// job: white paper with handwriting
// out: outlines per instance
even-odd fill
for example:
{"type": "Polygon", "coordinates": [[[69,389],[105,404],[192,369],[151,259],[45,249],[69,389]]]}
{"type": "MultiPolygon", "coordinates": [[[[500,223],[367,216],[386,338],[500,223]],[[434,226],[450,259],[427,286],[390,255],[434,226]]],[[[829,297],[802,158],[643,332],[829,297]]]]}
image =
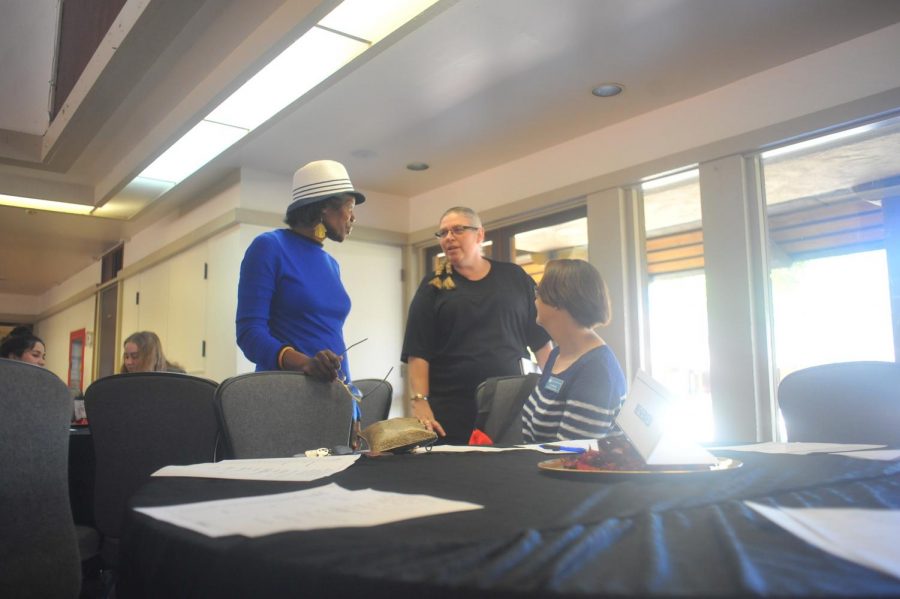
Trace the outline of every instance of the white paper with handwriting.
{"type": "Polygon", "coordinates": [[[287,493],[194,503],[163,507],[134,508],[139,512],[159,520],[212,537],[239,535],[253,538],[283,532],[346,527],[367,527],[422,517],[484,508],[483,506],[467,502],[449,500],[423,495],[383,492],[370,489],[351,491],[333,483],[313,489],[287,493]]]}

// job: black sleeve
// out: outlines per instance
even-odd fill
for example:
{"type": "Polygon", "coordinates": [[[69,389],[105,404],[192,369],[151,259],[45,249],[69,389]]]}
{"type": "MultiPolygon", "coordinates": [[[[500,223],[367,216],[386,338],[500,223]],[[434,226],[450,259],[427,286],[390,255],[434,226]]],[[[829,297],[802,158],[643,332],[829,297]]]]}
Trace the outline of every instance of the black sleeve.
{"type": "Polygon", "coordinates": [[[418,357],[430,362],[434,353],[434,305],[435,289],[428,283],[434,275],[428,275],[421,283],[410,305],[407,320],[401,356],[401,361],[407,364],[409,356],[418,357]]]}

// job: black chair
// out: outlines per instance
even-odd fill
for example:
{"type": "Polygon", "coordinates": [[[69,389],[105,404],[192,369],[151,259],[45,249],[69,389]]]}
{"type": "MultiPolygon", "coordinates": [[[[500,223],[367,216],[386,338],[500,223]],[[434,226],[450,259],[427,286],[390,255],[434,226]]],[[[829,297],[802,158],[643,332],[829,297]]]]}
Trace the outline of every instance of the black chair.
{"type": "Polygon", "coordinates": [[[76,532],[69,503],[67,474],[68,428],[72,412],[72,397],[63,382],[50,371],[22,362],[0,359],[0,464],[0,593],[0,597],[19,598],[51,598],[78,597],[81,581],[81,570],[76,532]]]}
{"type": "Polygon", "coordinates": [[[385,420],[389,417],[393,393],[392,385],[387,380],[377,379],[360,379],[352,381],[363,394],[363,399],[360,405],[360,427],[362,431],[372,423],[385,420]]]}
{"type": "Polygon", "coordinates": [[[216,405],[229,456],[235,458],[258,458],[289,457],[313,448],[347,446],[350,442],[354,398],[340,382],[325,383],[297,372],[271,371],[244,374],[222,381],[216,394],[216,405]]]}
{"type": "Polygon", "coordinates": [[[477,414],[476,427],[487,435],[496,445],[514,445],[523,443],[522,424],[522,408],[527,398],[540,378],[540,374],[530,373],[522,375],[488,378],[479,385],[476,391],[477,414]]]}
{"type": "Polygon", "coordinates": [[[105,567],[114,571],[118,564],[118,544],[127,503],[132,494],[147,481],[153,472],[166,465],[182,465],[215,461],[219,431],[214,405],[216,382],[184,374],[164,372],[147,372],[114,375],[97,380],[85,391],[85,407],[92,435],[96,460],[95,475],[94,514],[97,527],[102,535],[101,557],[105,567]]]}
{"type": "Polygon", "coordinates": [[[876,443],[900,447],[900,364],[892,362],[861,361],[820,365],[793,372],[782,380],[778,388],[778,402],[784,419],[789,441],[852,443],[876,443]]]}

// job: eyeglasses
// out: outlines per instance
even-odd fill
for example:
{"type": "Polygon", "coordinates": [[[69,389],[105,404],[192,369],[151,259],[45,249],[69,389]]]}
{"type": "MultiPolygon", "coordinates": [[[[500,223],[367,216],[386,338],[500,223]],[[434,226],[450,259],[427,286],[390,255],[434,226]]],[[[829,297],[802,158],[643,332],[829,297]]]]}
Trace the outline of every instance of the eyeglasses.
{"type": "Polygon", "coordinates": [[[459,236],[465,232],[469,230],[473,231],[477,231],[479,227],[468,225],[457,225],[445,229],[441,229],[434,233],[435,237],[442,239],[452,232],[454,236],[459,236]]]}
{"type": "MultiPolygon", "coordinates": [[[[344,387],[355,401],[360,402],[363,398],[362,392],[352,382],[348,382],[346,373],[344,373],[342,367],[339,367],[337,379],[344,387]]],[[[347,346],[342,355],[346,356],[347,352],[353,347],[360,344],[369,338],[363,338],[363,339],[347,346]]]]}

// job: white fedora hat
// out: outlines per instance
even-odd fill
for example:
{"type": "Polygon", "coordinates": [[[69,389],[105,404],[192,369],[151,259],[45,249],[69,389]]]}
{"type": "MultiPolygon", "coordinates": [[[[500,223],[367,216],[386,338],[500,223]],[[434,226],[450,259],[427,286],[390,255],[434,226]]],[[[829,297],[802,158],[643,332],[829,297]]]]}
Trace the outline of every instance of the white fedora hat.
{"type": "Polygon", "coordinates": [[[292,202],[287,209],[287,214],[303,206],[341,194],[350,194],[356,199],[356,203],[361,205],[365,200],[365,196],[355,190],[346,169],[341,163],[331,160],[317,160],[309,163],[298,169],[293,176],[292,202]]]}

